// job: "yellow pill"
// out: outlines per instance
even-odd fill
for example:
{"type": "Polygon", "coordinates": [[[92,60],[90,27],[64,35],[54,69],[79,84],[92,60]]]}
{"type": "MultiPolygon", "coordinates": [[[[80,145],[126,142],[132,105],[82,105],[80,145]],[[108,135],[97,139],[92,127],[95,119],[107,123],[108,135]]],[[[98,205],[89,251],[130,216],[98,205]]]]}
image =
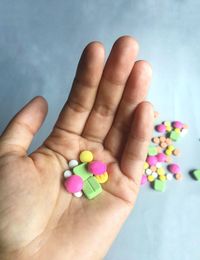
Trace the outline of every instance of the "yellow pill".
{"type": "Polygon", "coordinates": [[[168,149],[165,151],[165,153],[168,157],[169,156],[172,154],[172,151],[168,149]]]}
{"type": "Polygon", "coordinates": [[[164,175],[160,175],[159,178],[161,181],[166,181],[166,176],[164,175]]]}
{"type": "Polygon", "coordinates": [[[86,163],[91,162],[93,159],[93,154],[89,151],[85,150],[86,151],[82,151],[80,154],[80,161],[86,163]]]}
{"type": "Polygon", "coordinates": [[[103,183],[107,182],[108,180],[108,174],[106,171],[104,174],[100,175],[96,175],[95,177],[98,182],[102,184],[103,183]]]}
{"type": "Polygon", "coordinates": [[[157,171],[158,175],[160,175],[160,176],[165,174],[165,172],[164,168],[160,167],[162,168],[158,168],[157,171]]]}
{"type": "Polygon", "coordinates": [[[172,131],[172,127],[170,126],[166,126],[166,131],[168,132],[172,131]]]}
{"type": "Polygon", "coordinates": [[[180,133],[182,131],[178,128],[177,127],[174,131],[177,133],[180,133]]]}
{"type": "Polygon", "coordinates": [[[176,148],[172,145],[169,145],[167,148],[168,150],[172,151],[176,148]]]}
{"type": "Polygon", "coordinates": [[[153,182],[154,180],[155,179],[153,175],[149,175],[148,178],[148,179],[149,182],[153,182]]]}
{"type": "Polygon", "coordinates": [[[149,165],[146,161],[144,164],[144,170],[148,169],[149,167],[149,165]]]}

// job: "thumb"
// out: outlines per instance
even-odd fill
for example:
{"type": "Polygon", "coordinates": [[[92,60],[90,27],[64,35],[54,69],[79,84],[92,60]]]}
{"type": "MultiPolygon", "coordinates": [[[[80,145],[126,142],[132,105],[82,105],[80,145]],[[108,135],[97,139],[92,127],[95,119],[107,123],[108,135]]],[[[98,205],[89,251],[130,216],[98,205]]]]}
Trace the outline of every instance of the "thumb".
{"type": "Polygon", "coordinates": [[[21,154],[21,155],[25,155],[31,143],[34,136],[37,132],[41,126],[46,116],[48,109],[47,101],[42,97],[39,96],[34,98],[21,109],[10,122],[6,128],[1,136],[0,141],[0,156],[10,152],[17,152],[21,154]]]}

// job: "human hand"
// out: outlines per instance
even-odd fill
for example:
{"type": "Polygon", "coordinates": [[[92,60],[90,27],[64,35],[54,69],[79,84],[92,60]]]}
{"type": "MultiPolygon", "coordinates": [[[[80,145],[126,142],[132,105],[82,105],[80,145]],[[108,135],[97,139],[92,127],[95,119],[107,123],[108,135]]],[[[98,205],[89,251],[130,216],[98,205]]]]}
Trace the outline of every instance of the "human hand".
{"type": "Polygon", "coordinates": [[[127,36],[118,39],[112,49],[107,61],[104,66],[104,49],[101,43],[95,42],[89,44],[85,49],[80,60],[70,95],[51,133],[42,146],[28,156],[27,151],[34,136],[42,124],[47,112],[47,103],[43,98],[37,97],[25,106],[13,119],[0,137],[0,259],[40,259],[44,260],[85,259],[102,259],[106,254],[122,225],[133,208],[138,192],[148,145],[151,137],[153,125],[153,109],[150,103],[144,101],[146,96],[151,74],[150,66],[144,61],[135,62],[138,49],[138,45],[135,40],[127,36]],[[63,173],[67,168],[67,160],[77,159],[81,150],[91,150],[96,158],[108,164],[109,181],[103,185],[103,192],[93,200],[89,200],[83,197],[77,198],[66,192],[63,186],[63,173]]]}

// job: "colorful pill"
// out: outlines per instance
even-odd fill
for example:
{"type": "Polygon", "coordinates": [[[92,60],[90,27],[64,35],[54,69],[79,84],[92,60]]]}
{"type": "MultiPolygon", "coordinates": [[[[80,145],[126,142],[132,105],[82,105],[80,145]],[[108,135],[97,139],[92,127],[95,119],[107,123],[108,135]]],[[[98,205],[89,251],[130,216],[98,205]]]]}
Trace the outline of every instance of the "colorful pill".
{"type": "Polygon", "coordinates": [[[163,153],[158,153],[160,154],[157,154],[157,157],[156,155],[158,162],[166,162],[166,155],[163,153]]]}
{"type": "Polygon", "coordinates": [[[156,126],[156,130],[161,133],[165,133],[166,131],[166,126],[163,124],[158,125],[156,126]]]}
{"type": "Polygon", "coordinates": [[[69,193],[75,193],[81,191],[83,187],[83,181],[81,177],[76,175],[73,175],[69,177],[65,180],[64,185],[66,189],[69,193]]]}
{"type": "Polygon", "coordinates": [[[174,128],[182,129],[183,127],[183,123],[182,123],[179,121],[174,121],[172,124],[174,128]]]}
{"type": "Polygon", "coordinates": [[[157,157],[155,156],[147,156],[147,160],[146,158],[147,163],[151,166],[156,165],[156,164],[158,161],[157,157]]]}
{"type": "Polygon", "coordinates": [[[63,176],[64,174],[64,178],[67,178],[71,176],[72,174],[73,173],[69,170],[65,170],[67,171],[64,171],[63,176]]]}
{"type": "Polygon", "coordinates": [[[106,171],[104,174],[100,175],[96,175],[95,177],[98,182],[102,184],[107,182],[108,180],[108,174],[106,171]]]}
{"type": "Polygon", "coordinates": [[[69,168],[71,169],[75,167],[79,164],[78,161],[73,159],[74,160],[70,160],[68,164],[69,168]]]}
{"type": "Polygon", "coordinates": [[[96,175],[100,175],[105,173],[107,169],[107,168],[106,164],[100,161],[93,161],[89,163],[88,166],[88,171],[93,174],[96,175]]]}
{"type": "Polygon", "coordinates": [[[180,169],[179,165],[175,164],[170,164],[169,166],[168,164],[168,169],[172,174],[176,174],[180,173],[180,169]]]}
{"type": "Polygon", "coordinates": [[[145,185],[147,182],[147,176],[146,175],[142,175],[141,181],[141,185],[145,185]]]}
{"type": "Polygon", "coordinates": [[[93,160],[93,156],[92,152],[85,150],[86,151],[82,151],[80,154],[80,161],[84,163],[88,163],[92,161],[93,160]]]}

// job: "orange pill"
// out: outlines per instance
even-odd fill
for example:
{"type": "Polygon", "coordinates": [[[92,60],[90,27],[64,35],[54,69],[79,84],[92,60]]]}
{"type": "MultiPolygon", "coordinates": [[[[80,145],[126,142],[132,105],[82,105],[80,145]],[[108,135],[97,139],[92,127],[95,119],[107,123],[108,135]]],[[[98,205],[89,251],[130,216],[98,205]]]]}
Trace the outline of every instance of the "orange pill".
{"type": "Polygon", "coordinates": [[[181,180],[183,177],[181,173],[179,173],[175,174],[176,181],[177,180],[181,180]]]}
{"type": "Polygon", "coordinates": [[[180,150],[179,149],[175,149],[173,152],[173,155],[178,156],[180,155],[180,150]]]}
{"type": "Polygon", "coordinates": [[[172,140],[170,138],[166,138],[166,142],[169,146],[170,145],[172,144],[172,140]]]}
{"type": "Polygon", "coordinates": [[[165,142],[166,141],[166,137],[165,136],[161,136],[160,139],[161,142],[165,142]]]}
{"type": "Polygon", "coordinates": [[[160,147],[162,148],[166,148],[168,146],[166,142],[161,142],[160,147]]]}
{"type": "Polygon", "coordinates": [[[154,142],[152,143],[159,144],[160,142],[160,141],[158,137],[154,137],[152,141],[154,142]]]}
{"type": "Polygon", "coordinates": [[[157,167],[156,166],[152,166],[149,168],[153,171],[151,172],[155,172],[157,169],[157,167]]]}

